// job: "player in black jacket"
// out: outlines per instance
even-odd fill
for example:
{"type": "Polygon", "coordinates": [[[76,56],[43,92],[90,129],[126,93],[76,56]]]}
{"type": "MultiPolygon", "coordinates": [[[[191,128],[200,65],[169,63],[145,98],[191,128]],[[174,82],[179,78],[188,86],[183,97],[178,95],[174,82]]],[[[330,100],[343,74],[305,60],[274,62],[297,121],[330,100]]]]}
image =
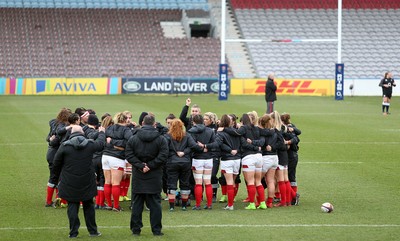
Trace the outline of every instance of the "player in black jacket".
{"type": "Polygon", "coordinates": [[[201,115],[194,115],[192,119],[193,119],[193,127],[188,130],[188,132],[202,149],[193,153],[192,167],[194,179],[196,184],[195,188],[195,192],[196,204],[193,208],[195,210],[199,210],[201,209],[200,205],[202,200],[202,192],[203,194],[202,186],[204,183],[206,194],[207,200],[207,204],[204,209],[212,209],[212,195],[211,176],[213,164],[213,154],[210,150],[218,148],[219,144],[215,140],[215,134],[213,130],[205,126],[203,118],[201,115]]]}
{"type": "Polygon", "coordinates": [[[390,114],[389,111],[390,103],[392,95],[392,89],[397,85],[392,77],[392,73],[390,72],[386,72],[383,79],[380,81],[379,86],[382,87],[383,102],[382,105],[382,111],[384,115],[390,114]]]}
{"type": "MultiPolygon", "coordinates": [[[[239,173],[241,161],[241,136],[233,132],[219,131],[217,134],[217,139],[220,143],[221,155],[221,173],[225,176],[227,191],[228,203],[224,210],[234,210],[233,206],[235,194],[235,189],[234,187],[236,178],[239,173]]],[[[220,123],[220,127],[225,129],[232,128],[232,119],[226,114],[221,117],[220,123]]]]}
{"type": "Polygon", "coordinates": [[[193,139],[190,135],[187,135],[182,121],[178,119],[173,119],[170,123],[168,132],[165,136],[168,142],[169,148],[169,153],[166,165],[168,192],[167,190],[170,208],[170,212],[174,210],[177,186],[178,179],[179,181],[179,186],[182,204],[182,210],[186,211],[186,206],[190,192],[190,185],[189,181],[191,173],[191,155],[193,150],[202,151],[202,149],[193,139]]]}
{"type": "Polygon", "coordinates": [[[276,93],[277,88],[274,82],[274,74],[269,74],[266,82],[265,89],[265,99],[267,106],[267,108],[266,113],[268,114],[274,111],[274,102],[277,100],[276,93]]]}

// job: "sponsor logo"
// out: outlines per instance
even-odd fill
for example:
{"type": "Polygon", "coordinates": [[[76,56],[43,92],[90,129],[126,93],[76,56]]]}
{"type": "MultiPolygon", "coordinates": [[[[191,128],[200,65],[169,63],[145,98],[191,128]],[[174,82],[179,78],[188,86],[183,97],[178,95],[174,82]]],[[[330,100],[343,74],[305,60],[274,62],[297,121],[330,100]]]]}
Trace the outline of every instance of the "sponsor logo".
{"type": "MultiPolygon", "coordinates": [[[[277,87],[277,93],[286,94],[294,94],[292,93],[307,94],[313,93],[317,90],[313,88],[309,88],[312,83],[312,81],[308,80],[293,80],[295,81],[287,80],[282,80],[277,87]]],[[[265,82],[267,81],[257,81],[256,83],[257,87],[255,93],[265,93],[265,82]]]]}
{"type": "Polygon", "coordinates": [[[216,82],[212,84],[211,85],[210,87],[211,91],[216,92],[220,91],[219,90],[219,84],[220,83],[216,82]]]}
{"type": "Polygon", "coordinates": [[[139,82],[133,81],[128,81],[123,84],[123,89],[127,91],[134,92],[139,91],[141,88],[141,84],[139,82]]]}

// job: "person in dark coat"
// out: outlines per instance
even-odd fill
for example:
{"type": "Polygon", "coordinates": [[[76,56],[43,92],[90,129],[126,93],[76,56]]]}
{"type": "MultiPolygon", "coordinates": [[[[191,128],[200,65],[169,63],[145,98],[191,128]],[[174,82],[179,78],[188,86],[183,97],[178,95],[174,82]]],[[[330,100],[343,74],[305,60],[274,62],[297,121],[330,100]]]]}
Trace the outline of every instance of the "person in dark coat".
{"type": "Polygon", "coordinates": [[[142,128],[138,129],[137,133],[130,138],[127,142],[125,152],[127,161],[132,164],[132,212],[130,224],[130,228],[133,235],[140,235],[141,229],[143,227],[142,216],[144,205],[145,201],[147,206],[150,210],[150,218],[151,228],[154,236],[161,236],[162,222],[161,194],[162,188],[162,166],[165,164],[168,157],[169,149],[167,141],[155,127],[155,120],[154,116],[148,115],[143,118],[142,128]]]}
{"type": "Polygon", "coordinates": [[[266,82],[265,91],[265,100],[267,104],[267,109],[266,113],[268,114],[274,111],[274,101],[278,100],[277,99],[276,94],[277,87],[274,82],[274,74],[269,74],[266,82]]]}
{"type": "Polygon", "coordinates": [[[59,197],[68,201],[68,209],[67,213],[69,220],[70,228],[69,237],[73,238],[77,237],[80,225],[80,221],[78,215],[80,203],[82,201],[86,225],[91,236],[99,236],[102,234],[97,231],[97,225],[95,219],[95,212],[93,200],[97,193],[96,180],[94,169],[92,163],[92,159],[94,152],[102,150],[105,143],[104,127],[99,127],[100,132],[98,137],[95,141],[85,138],[82,128],[78,124],[72,127],[70,139],[63,143],[58,150],[54,158],[53,166],[54,182],[56,183],[60,180],[58,184],[59,190],[59,197]]]}

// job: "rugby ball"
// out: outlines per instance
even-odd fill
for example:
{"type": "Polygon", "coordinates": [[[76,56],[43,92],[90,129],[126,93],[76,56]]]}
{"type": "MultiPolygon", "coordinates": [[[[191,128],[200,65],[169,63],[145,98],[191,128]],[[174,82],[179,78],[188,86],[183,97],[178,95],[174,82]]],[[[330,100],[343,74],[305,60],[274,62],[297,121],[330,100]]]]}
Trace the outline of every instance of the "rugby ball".
{"type": "Polygon", "coordinates": [[[321,207],[321,211],[325,213],[329,213],[333,212],[334,208],[332,204],[328,202],[326,202],[322,204],[321,207]]]}

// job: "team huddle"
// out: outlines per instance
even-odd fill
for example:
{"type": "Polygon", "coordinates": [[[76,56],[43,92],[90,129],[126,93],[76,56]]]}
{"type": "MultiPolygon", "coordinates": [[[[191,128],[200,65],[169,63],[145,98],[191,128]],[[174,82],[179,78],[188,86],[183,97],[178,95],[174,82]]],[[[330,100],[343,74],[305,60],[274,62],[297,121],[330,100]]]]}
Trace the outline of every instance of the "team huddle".
{"type": "MultiPolygon", "coordinates": [[[[296,171],[298,160],[298,149],[300,130],[291,121],[289,114],[280,114],[276,111],[260,116],[254,111],[243,114],[239,117],[234,114],[223,114],[219,120],[216,114],[211,112],[202,113],[198,105],[192,105],[189,97],[178,118],[172,113],[165,118],[165,126],[155,120],[154,113],[142,112],[138,123],[132,122],[132,113],[128,111],[118,113],[113,116],[105,114],[99,119],[93,109],[78,108],[73,112],[67,108],[62,108],[55,119],[49,121],[50,129],[47,139],[49,145],[47,154],[50,176],[47,188],[46,207],[65,207],[82,205],[85,210],[90,209],[95,198],[95,209],[103,209],[121,212],[120,201],[132,201],[131,231],[135,235],[139,235],[142,226],[141,215],[145,203],[150,212],[153,235],[161,235],[161,194],[165,194],[171,213],[179,205],[181,210],[186,211],[189,205],[193,210],[212,209],[214,202],[227,203],[224,210],[234,211],[234,205],[241,181],[240,177],[242,172],[247,190],[247,198],[242,201],[249,203],[244,209],[251,210],[298,205],[300,196],[297,192],[296,171]],[[87,189],[83,190],[82,183],[75,183],[81,176],[72,167],[67,171],[66,159],[70,158],[66,149],[71,146],[75,148],[77,159],[86,156],[91,160],[90,175],[86,173],[89,182],[98,187],[96,192],[90,195],[87,189]],[[81,192],[83,196],[74,196],[74,191],[81,192]],[[221,190],[220,198],[217,200],[219,186],[221,190]],[[131,198],[127,195],[131,184],[131,198]]],[[[79,225],[73,229],[70,222],[78,217],[71,217],[68,211],[71,229],[70,237],[77,237],[79,225]]],[[[92,236],[100,235],[94,222],[92,231],[88,229],[92,236]]]]}

